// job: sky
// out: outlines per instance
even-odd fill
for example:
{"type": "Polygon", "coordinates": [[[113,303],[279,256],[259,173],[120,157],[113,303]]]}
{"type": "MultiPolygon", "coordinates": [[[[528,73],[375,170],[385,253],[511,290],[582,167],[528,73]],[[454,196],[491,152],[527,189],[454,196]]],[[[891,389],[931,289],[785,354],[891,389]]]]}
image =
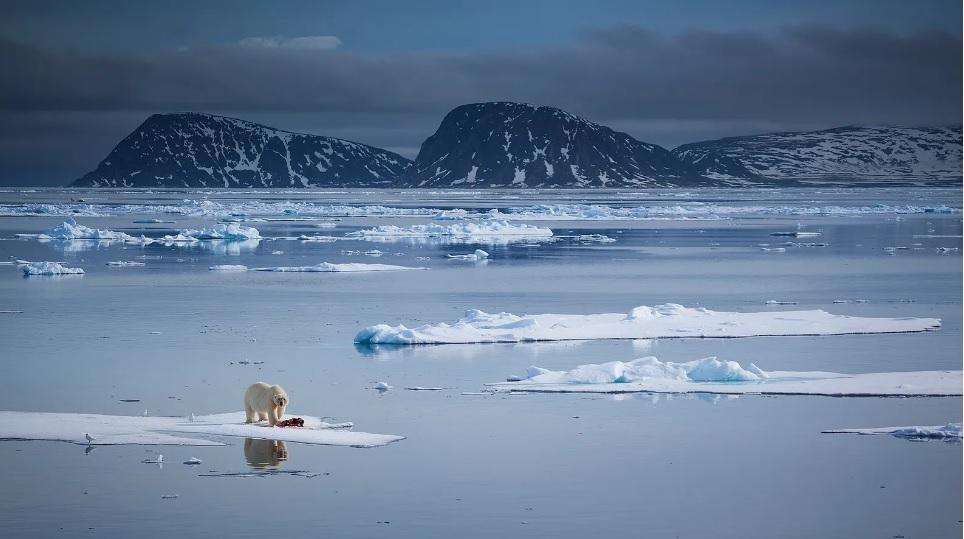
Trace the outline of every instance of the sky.
{"type": "Polygon", "coordinates": [[[961,123],[962,80],[961,1],[904,1],[874,0],[800,1],[790,0],[549,2],[375,1],[310,2],[194,1],[139,2],[3,0],[0,11],[0,185],[65,185],[93,168],[123,138],[153,112],[198,111],[237,117],[288,130],[338,137],[386,148],[412,158],[448,110],[464,103],[507,100],[554,106],[667,148],[699,140],[776,131],[819,129],[851,124],[944,125],[961,123]]]}

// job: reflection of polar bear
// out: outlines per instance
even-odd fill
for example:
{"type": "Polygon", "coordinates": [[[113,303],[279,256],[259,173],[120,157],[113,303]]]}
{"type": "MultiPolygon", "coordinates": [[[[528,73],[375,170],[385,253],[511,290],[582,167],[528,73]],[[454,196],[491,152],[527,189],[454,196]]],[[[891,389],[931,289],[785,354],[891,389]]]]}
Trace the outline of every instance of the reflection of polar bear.
{"type": "Polygon", "coordinates": [[[254,439],[246,438],[244,444],[244,455],[246,460],[251,467],[258,468],[265,468],[278,467],[282,461],[286,461],[288,457],[285,443],[281,441],[254,439]]]}
{"type": "Polygon", "coordinates": [[[246,416],[246,423],[252,423],[267,419],[270,426],[275,426],[281,419],[289,402],[289,397],[283,388],[278,385],[270,385],[261,381],[250,386],[245,393],[244,401],[246,416]]]}

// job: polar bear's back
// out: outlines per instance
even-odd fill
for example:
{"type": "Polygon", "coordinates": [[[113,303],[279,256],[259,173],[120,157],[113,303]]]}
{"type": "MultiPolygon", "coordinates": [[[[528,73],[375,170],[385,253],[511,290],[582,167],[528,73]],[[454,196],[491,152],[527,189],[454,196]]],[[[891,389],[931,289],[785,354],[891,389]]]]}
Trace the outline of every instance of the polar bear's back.
{"type": "Polygon", "coordinates": [[[268,404],[267,401],[271,393],[272,387],[271,385],[263,382],[258,382],[253,384],[246,390],[244,399],[246,408],[260,409],[268,404]]]}

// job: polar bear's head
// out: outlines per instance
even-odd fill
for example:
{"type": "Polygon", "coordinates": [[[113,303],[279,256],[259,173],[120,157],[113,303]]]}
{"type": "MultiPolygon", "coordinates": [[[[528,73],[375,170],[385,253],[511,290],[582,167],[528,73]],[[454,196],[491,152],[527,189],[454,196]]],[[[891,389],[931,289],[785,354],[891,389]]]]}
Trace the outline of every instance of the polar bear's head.
{"type": "Polygon", "coordinates": [[[279,386],[276,385],[271,388],[272,389],[271,396],[271,400],[274,405],[282,407],[287,406],[289,402],[289,398],[286,392],[279,386]]]}

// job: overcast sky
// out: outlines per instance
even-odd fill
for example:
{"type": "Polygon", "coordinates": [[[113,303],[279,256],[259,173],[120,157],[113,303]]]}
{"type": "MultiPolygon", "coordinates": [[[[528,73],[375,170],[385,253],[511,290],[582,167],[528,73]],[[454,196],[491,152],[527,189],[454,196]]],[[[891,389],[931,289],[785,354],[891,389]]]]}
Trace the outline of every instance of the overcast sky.
{"type": "Polygon", "coordinates": [[[556,106],[666,147],[723,136],[783,130],[818,129],[850,124],[954,125],[961,123],[961,1],[759,1],[467,2],[177,2],[19,2],[6,0],[0,8],[0,185],[65,184],[94,168],[113,146],[151,113],[191,110],[234,116],[285,129],[339,137],[387,148],[412,158],[449,109],[468,102],[510,100],[556,106]]]}

